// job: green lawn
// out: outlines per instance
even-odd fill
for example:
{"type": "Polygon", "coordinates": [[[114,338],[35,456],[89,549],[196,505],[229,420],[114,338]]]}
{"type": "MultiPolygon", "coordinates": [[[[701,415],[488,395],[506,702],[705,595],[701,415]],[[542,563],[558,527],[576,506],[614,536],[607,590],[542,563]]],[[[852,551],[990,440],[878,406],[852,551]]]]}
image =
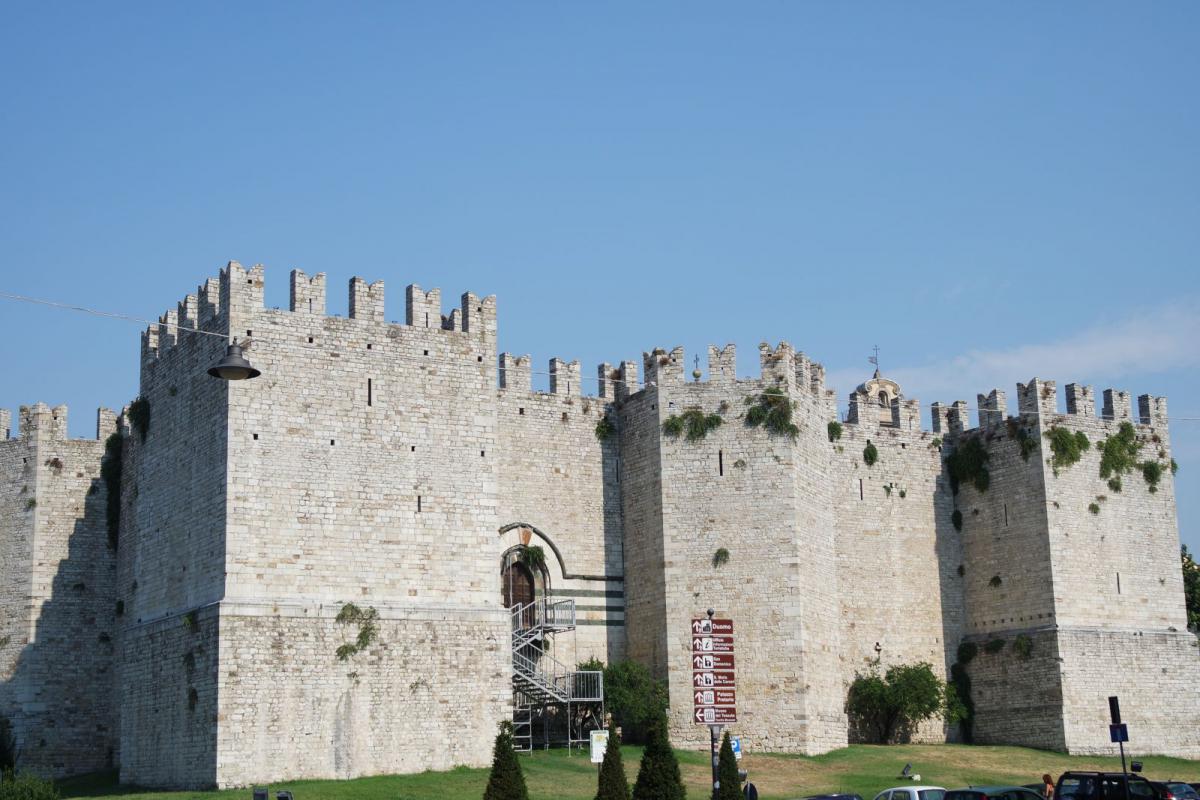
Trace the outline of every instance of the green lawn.
{"type": "MultiPolygon", "coordinates": [[[[1120,769],[1119,758],[1069,757],[1056,753],[1011,747],[947,745],[867,746],[857,745],[817,757],[747,753],[740,765],[749,772],[764,800],[784,800],[827,791],[855,792],[870,800],[878,790],[898,784],[896,777],[905,763],[911,762],[924,783],[954,788],[969,785],[1037,783],[1045,771],[1055,775],[1068,769],[1120,769]]],[[[292,790],[297,800],[480,800],[487,780],[487,769],[459,769],[443,772],[365,778],[349,781],[300,781],[269,787],[292,790]]],[[[532,800],[592,800],[596,789],[596,768],[583,753],[554,750],[521,757],[532,800]]],[[[218,800],[251,797],[248,789],[206,792],[143,792],[116,785],[114,775],[99,775],[62,782],[63,798],[91,797],[132,798],[139,800],[218,800]]],[[[703,800],[707,795],[709,778],[708,753],[684,751],[678,752],[690,799],[703,800]]],[[[1200,761],[1155,757],[1143,758],[1147,777],[1200,781],[1200,761]]],[[[642,750],[627,746],[622,751],[632,785],[642,750]]]]}

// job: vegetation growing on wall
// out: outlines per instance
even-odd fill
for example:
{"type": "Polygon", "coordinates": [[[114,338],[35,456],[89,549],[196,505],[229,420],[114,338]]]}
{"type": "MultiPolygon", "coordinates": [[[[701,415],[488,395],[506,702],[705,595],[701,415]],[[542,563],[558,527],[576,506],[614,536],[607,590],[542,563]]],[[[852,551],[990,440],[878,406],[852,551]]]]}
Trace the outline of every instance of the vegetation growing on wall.
{"type": "Polygon", "coordinates": [[[1070,467],[1080,460],[1084,452],[1090,449],[1091,443],[1085,434],[1081,431],[1072,432],[1066,428],[1054,426],[1043,435],[1048,439],[1052,453],[1050,461],[1054,474],[1057,476],[1060,469],[1070,467]]]}
{"type": "Polygon", "coordinates": [[[729,561],[730,556],[729,552],[726,548],[722,547],[716,550],[712,558],[712,566],[715,568],[719,568],[729,561]]]}
{"type": "Polygon", "coordinates": [[[615,427],[607,414],[600,418],[595,427],[595,435],[598,440],[603,441],[607,440],[615,431],[615,427]]]}
{"type": "Polygon", "coordinates": [[[119,533],[121,494],[122,454],[122,438],[120,433],[113,433],[106,439],[105,448],[100,467],[101,479],[106,487],[106,522],[108,546],[115,550],[119,541],[119,533]]]}
{"type": "Polygon", "coordinates": [[[676,437],[685,432],[687,441],[696,441],[704,439],[709,431],[717,429],[723,423],[723,419],[717,414],[706,414],[699,407],[693,407],[685,410],[679,415],[671,415],[663,424],[664,435],[676,437]]]}
{"type": "Polygon", "coordinates": [[[788,436],[794,440],[798,435],[800,429],[792,422],[793,406],[785,391],[778,387],[769,387],[756,400],[748,397],[748,402],[753,403],[745,414],[746,425],[752,427],[764,427],[772,434],[788,436]]]}
{"type": "Polygon", "coordinates": [[[1019,634],[1014,640],[1012,648],[1019,659],[1026,661],[1031,658],[1033,647],[1033,641],[1027,634],[1019,634]]]}
{"type": "Polygon", "coordinates": [[[1140,464],[1143,477],[1148,486],[1148,490],[1151,494],[1156,492],[1163,473],[1163,465],[1157,461],[1148,460],[1140,464]]]}
{"type": "Polygon", "coordinates": [[[959,444],[946,460],[952,493],[957,494],[962,483],[968,483],[981,492],[985,492],[990,484],[990,475],[987,465],[989,454],[984,445],[978,437],[972,437],[959,444]]]}
{"type": "Polygon", "coordinates": [[[339,612],[335,621],[342,624],[358,624],[358,632],[354,642],[341,645],[336,650],[337,659],[344,661],[356,654],[367,649],[376,639],[378,632],[377,624],[378,612],[372,607],[361,609],[353,603],[346,603],[339,612]]]}
{"type": "Polygon", "coordinates": [[[524,546],[520,551],[519,558],[522,564],[534,572],[543,571],[546,566],[546,558],[544,549],[539,545],[524,546]]]}
{"type": "Polygon", "coordinates": [[[877,463],[879,455],[876,446],[869,440],[868,440],[863,452],[863,459],[865,464],[869,467],[877,463]]]}
{"type": "Polygon", "coordinates": [[[1140,446],[1137,440],[1136,431],[1133,425],[1127,421],[1121,423],[1116,434],[1100,441],[1098,445],[1101,455],[1099,467],[1100,477],[1106,479],[1111,477],[1129,473],[1137,465],[1137,457],[1140,446]]]}
{"type": "Polygon", "coordinates": [[[130,404],[128,411],[128,417],[133,428],[139,434],[140,440],[144,442],[149,431],[151,415],[151,409],[149,401],[145,398],[139,397],[130,404]]]}
{"type": "Polygon", "coordinates": [[[1006,643],[1004,639],[996,638],[988,641],[984,647],[985,652],[991,654],[995,654],[1004,649],[1006,643]]]}
{"type": "Polygon", "coordinates": [[[951,516],[952,523],[957,532],[961,532],[963,525],[963,517],[962,512],[958,509],[954,509],[951,516]]]}
{"type": "Polygon", "coordinates": [[[829,422],[827,426],[827,433],[830,443],[834,442],[840,439],[843,433],[843,427],[841,423],[835,420],[829,422]]]}

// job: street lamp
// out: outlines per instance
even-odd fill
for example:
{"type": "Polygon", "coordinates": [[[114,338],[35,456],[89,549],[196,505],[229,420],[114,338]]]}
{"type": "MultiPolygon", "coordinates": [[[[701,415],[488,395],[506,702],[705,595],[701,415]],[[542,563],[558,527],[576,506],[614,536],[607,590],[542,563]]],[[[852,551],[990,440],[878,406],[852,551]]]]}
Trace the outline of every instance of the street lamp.
{"type": "Polygon", "coordinates": [[[257,377],[261,374],[260,370],[254,368],[244,356],[240,345],[231,341],[228,345],[224,357],[215,365],[208,370],[208,374],[214,377],[229,381],[251,379],[257,377]]]}

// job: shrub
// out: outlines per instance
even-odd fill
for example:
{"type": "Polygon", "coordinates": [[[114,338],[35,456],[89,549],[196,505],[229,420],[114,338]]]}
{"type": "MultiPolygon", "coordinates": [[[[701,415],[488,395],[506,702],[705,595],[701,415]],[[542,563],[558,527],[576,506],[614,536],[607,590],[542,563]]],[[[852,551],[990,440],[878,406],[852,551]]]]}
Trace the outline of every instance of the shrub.
{"type": "Polygon", "coordinates": [[[615,432],[615,428],[608,415],[603,415],[595,426],[595,435],[598,440],[603,441],[609,438],[615,432]]]}
{"type": "Polygon", "coordinates": [[[993,588],[999,588],[1002,584],[1002,578],[998,575],[994,575],[989,581],[989,585],[993,588]]]}
{"type": "Polygon", "coordinates": [[[1015,639],[1013,643],[1012,649],[1021,660],[1030,660],[1033,648],[1033,641],[1027,634],[1019,634],[1015,639]]]}
{"type": "Polygon", "coordinates": [[[11,724],[7,717],[0,715],[0,776],[16,768],[16,743],[11,724]]]}
{"type": "Polygon", "coordinates": [[[545,569],[546,563],[546,559],[544,550],[540,545],[524,546],[520,552],[520,559],[521,563],[532,571],[540,571],[545,569]]]}
{"type": "Polygon", "coordinates": [[[528,793],[524,777],[514,749],[511,722],[502,722],[494,744],[493,761],[488,781],[482,800],[528,800],[528,793]]]}
{"type": "Polygon", "coordinates": [[[858,675],[850,686],[846,709],[858,728],[879,744],[906,739],[919,723],[940,713],[950,722],[958,721],[966,711],[953,690],[948,691],[946,684],[935,675],[930,664],[921,662],[909,665],[894,665],[882,676],[874,671],[866,675],[858,675]]]}
{"type": "Polygon", "coordinates": [[[792,421],[793,406],[786,393],[778,387],[770,387],[757,397],[757,401],[753,398],[747,398],[748,403],[753,403],[745,415],[745,424],[750,427],[763,427],[773,434],[786,435],[793,439],[798,436],[799,428],[792,421]]]}
{"type": "Polygon", "coordinates": [[[53,782],[24,772],[15,773],[10,770],[0,776],[0,800],[58,800],[60,795],[53,782]]]}
{"type": "Polygon", "coordinates": [[[952,493],[957,494],[962,483],[969,483],[981,492],[985,492],[990,484],[990,474],[987,467],[989,454],[979,438],[973,437],[960,444],[949,456],[946,461],[952,493]]]}
{"type": "Polygon", "coordinates": [[[604,756],[600,767],[598,781],[598,789],[595,800],[630,800],[630,790],[623,766],[620,748],[620,739],[618,730],[614,729],[609,731],[609,736],[604,756]]]}
{"type": "Polygon", "coordinates": [[[957,650],[957,661],[964,665],[968,664],[974,659],[978,652],[978,646],[971,642],[961,642],[957,650]]]}
{"type": "Polygon", "coordinates": [[[121,497],[122,451],[122,436],[118,433],[113,433],[106,440],[100,469],[101,477],[106,489],[106,521],[108,542],[110,549],[116,549],[119,541],[119,532],[121,497]]]}
{"type": "MultiPolygon", "coordinates": [[[[961,660],[951,666],[950,673],[951,679],[950,684],[957,700],[960,728],[964,743],[973,743],[973,729],[974,707],[972,695],[972,685],[966,667],[966,663],[961,660]]],[[[960,644],[960,654],[963,648],[960,644]]]]}
{"type": "Polygon", "coordinates": [[[722,424],[723,420],[718,414],[706,414],[698,406],[684,410],[680,416],[673,415],[663,422],[663,428],[664,434],[675,437],[686,431],[686,440],[691,441],[696,441],[704,439],[709,431],[714,430],[722,424]]]}
{"type": "Polygon", "coordinates": [[[647,739],[649,726],[659,712],[664,712],[668,704],[667,690],[663,683],[655,680],[644,666],[637,662],[626,660],[609,664],[604,670],[604,682],[606,707],[613,715],[615,724],[621,728],[624,740],[631,743],[644,743],[647,739]]]}
{"type": "Polygon", "coordinates": [[[659,708],[649,722],[647,732],[648,738],[632,793],[633,800],[685,800],[686,792],[683,784],[677,759],[669,743],[667,734],[668,726],[665,708],[659,708]]]}
{"type": "Polygon", "coordinates": [[[356,654],[367,649],[375,641],[378,631],[376,623],[378,616],[378,611],[372,607],[361,609],[352,603],[346,603],[340,610],[335,621],[342,624],[351,623],[358,623],[358,633],[354,642],[340,645],[335,652],[338,659],[344,661],[356,654]]]}
{"type": "Polygon", "coordinates": [[[1000,652],[1004,647],[1006,643],[1003,639],[996,638],[988,641],[984,647],[985,652],[992,654],[1000,652]]]}
{"type": "Polygon", "coordinates": [[[141,441],[144,442],[149,431],[151,415],[150,404],[147,399],[139,397],[130,404],[128,411],[128,417],[132,427],[139,435],[141,441]]]}
{"type": "Polygon", "coordinates": [[[1186,609],[1189,630],[1200,631],[1200,567],[1189,552],[1186,545],[1181,545],[1181,557],[1186,609]]]}
{"type": "Polygon", "coordinates": [[[1051,464],[1057,476],[1058,469],[1071,466],[1079,461],[1083,453],[1090,449],[1090,442],[1087,437],[1082,431],[1072,432],[1065,428],[1054,426],[1043,435],[1049,440],[1052,453],[1051,464]]]}
{"type": "Polygon", "coordinates": [[[1100,477],[1106,478],[1130,472],[1136,464],[1138,450],[1140,446],[1137,440],[1136,431],[1132,424],[1126,421],[1121,423],[1116,434],[1100,442],[1098,446],[1101,453],[1099,469],[1100,477]]]}
{"type": "Polygon", "coordinates": [[[1088,505],[1088,510],[1091,514],[1096,515],[1100,514],[1100,507],[1097,503],[1093,502],[1088,505]]]}
{"type": "Polygon", "coordinates": [[[1115,493],[1121,493],[1123,486],[1120,476],[1114,476],[1107,481],[1108,488],[1115,493]]]}
{"type": "Polygon", "coordinates": [[[868,440],[863,452],[863,459],[865,464],[869,467],[874,465],[878,460],[878,451],[875,445],[869,440],[868,440]]]}
{"type": "Polygon", "coordinates": [[[712,566],[715,568],[719,568],[728,562],[730,556],[729,552],[726,548],[722,547],[716,550],[712,558],[712,566]]]}
{"type": "Polygon", "coordinates": [[[840,439],[843,433],[843,427],[841,423],[835,420],[836,421],[830,421],[827,426],[827,433],[830,443],[834,442],[840,439]]]}
{"type": "Polygon", "coordinates": [[[1151,494],[1156,492],[1163,473],[1163,465],[1157,461],[1144,461],[1140,466],[1143,477],[1148,486],[1148,490],[1151,494]]]}
{"type": "Polygon", "coordinates": [[[718,800],[742,800],[736,758],[733,751],[729,731],[725,730],[718,758],[718,800]]]}

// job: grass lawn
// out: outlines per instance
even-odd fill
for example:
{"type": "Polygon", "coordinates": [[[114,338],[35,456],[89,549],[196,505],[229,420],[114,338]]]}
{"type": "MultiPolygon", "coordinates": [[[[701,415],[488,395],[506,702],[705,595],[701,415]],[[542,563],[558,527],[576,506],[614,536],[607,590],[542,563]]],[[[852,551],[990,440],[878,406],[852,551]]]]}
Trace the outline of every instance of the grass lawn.
{"type": "MultiPolygon", "coordinates": [[[[1056,775],[1068,769],[1120,769],[1119,757],[1076,757],[1017,747],[944,745],[866,746],[861,744],[816,757],[746,753],[741,763],[765,800],[783,800],[829,791],[857,793],[870,800],[877,791],[899,783],[896,778],[905,763],[911,762],[923,783],[953,788],[969,785],[1038,783],[1044,771],[1056,775]]],[[[346,781],[301,781],[270,786],[272,799],[276,789],[292,789],[297,800],[480,800],[488,777],[488,770],[462,768],[446,772],[430,772],[414,775],[373,777],[346,781]]],[[[554,750],[521,757],[532,800],[591,800],[595,795],[597,769],[581,751],[554,750]]],[[[219,800],[251,797],[248,789],[205,792],[142,792],[117,785],[112,774],[68,780],[60,784],[64,798],[90,797],[135,798],[139,800],[219,800]]],[[[707,752],[678,751],[682,770],[691,800],[707,798],[710,774],[707,752]]],[[[1152,779],[1200,780],[1200,761],[1144,756],[1145,774],[1152,779]]],[[[623,757],[632,786],[642,749],[624,746],[623,757]]]]}

